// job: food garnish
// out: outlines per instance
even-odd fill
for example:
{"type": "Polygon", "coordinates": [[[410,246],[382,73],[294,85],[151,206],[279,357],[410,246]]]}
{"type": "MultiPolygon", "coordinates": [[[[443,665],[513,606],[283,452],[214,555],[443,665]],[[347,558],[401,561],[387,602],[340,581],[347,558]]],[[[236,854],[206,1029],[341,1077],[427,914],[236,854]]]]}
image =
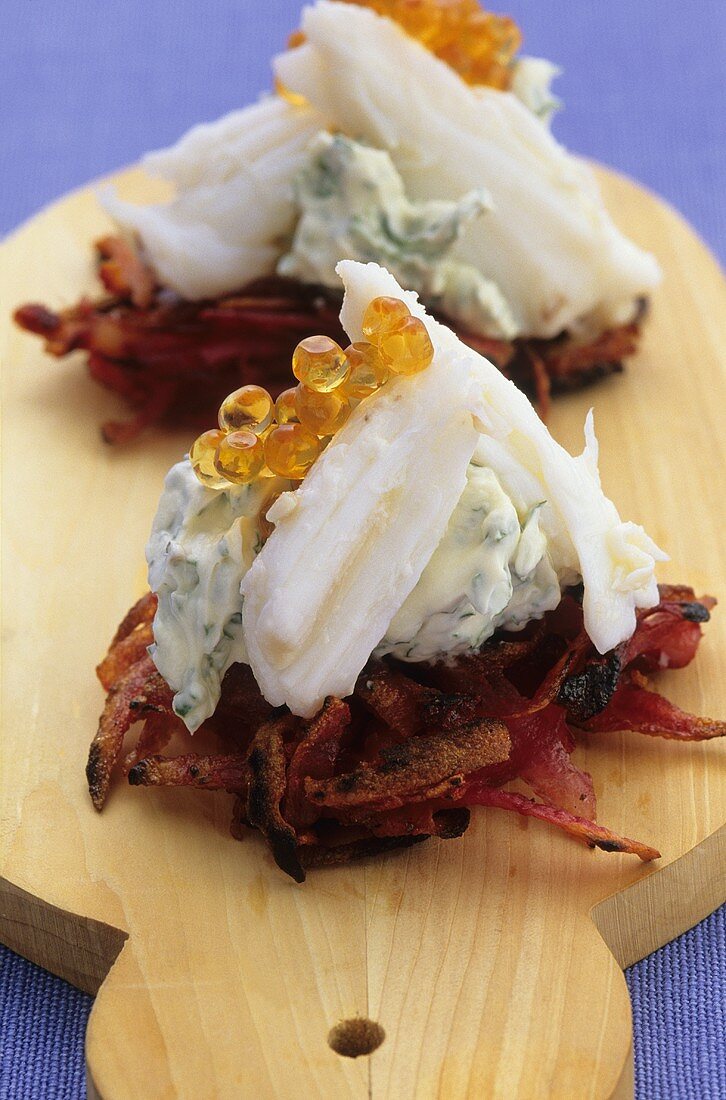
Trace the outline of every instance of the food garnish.
{"type": "Polygon", "coordinates": [[[306,868],[466,831],[472,806],[487,805],[546,820],[594,847],[656,859],[656,849],[597,824],[593,781],[571,758],[579,738],[620,728],[686,741],[723,736],[726,724],[686,714],[649,688],[646,675],[691,662],[715,601],[688,588],[656,585],[655,562],[665,556],[639,526],[622,520],[600,486],[593,423],[587,419],[585,453],[574,459],[554,441],[523,394],[433,318],[379,266],[343,261],[338,268],[347,289],[340,318],[352,345],[314,338],[292,356],[300,383],[276,404],[260,389],[236,391],[222,404],[218,428],[205,431],[204,469],[195,449],[169,473],[147,550],[151,593],[128,613],[98,671],[109,698],[89,755],[88,778],[94,805],[102,808],[129,728],[140,719],[141,734],[123,765],[133,785],[186,785],[234,793],[232,834],[242,836],[247,825],[263,832],[280,867],[301,882],[306,868]],[[315,435],[294,418],[302,386],[314,400],[345,399],[350,412],[333,433],[315,435]],[[267,444],[279,433],[301,429],[314,441],[315,455],[290,442],[285,470],[278,472],[267,444]],[[219,750],[162,757],[173,736],[184,740],[201,727],[219,750]],[[225,456],[240,435],[263,453],[264,466],[236,465],[225,456]],[[363,395],[350,395],[356,366],[378,362],[369,371],[363,395]],[[516,779],[528,787],[532,797],[506,787],[516,779]]]}
{"type": "Polygon", "coordinates": [[[174,148],[146,158],[145,165],[176,189],[170,202],[137,207],[108,192],[102,200],[126,237],[102,240],[100,275],[111,297],[56,312],[39,305],[22,306],[15,316],[21,326],[44,337],[52,355],[86,348],[93,377],[125,398],[139,414],[129,424],[104,424],[105,439],[126,442],[153,422],[204,425],[227,392],[246,384],[261,384],[275,397],[286,377],[289,346],[321,332],[340,344],[338,258],[380,262],[474,347],[485,353],[547,411],[549,396],[618,369],[636,347],[641,304],[660,280],[657,263],[618,231],[603,204],[590,168],[559,146],[547,128],[554,102],[548,87],[555,70],[547,61],[519,56],[520,34],[511,20],[483,11],[474,0],[379,0],[349,3],[320,0],[303,12],[301,30],[273,64],[279,93],[187,134],[174,148]]]}
{"type": "Polygon", "coordinates": [[[384,296],[371,300],[361,323],[366,340],[349,346],[345,351],[328,336],[312,336],[300,342],[292,355],[292,371],[300,383],[275,403],[268,392],[259,386],[244,386],[228,396],[219,408],[219,428],[202,432],[190,449],[190,464],[200,482],[209,488],[220,490],[234,484],[243,485],[273,473],[296,481],[303,478],[328,441],[345,423],[354,404],[375,392],[389,376],[415,374],[429,366],[435,353],[423,321],[413,316],[402,300],[384,296]]]}
{"type": "MultiPolygon", "coordinates": [[[[372,10],[395,21],[404,31],[453,68],[469,85],[485,85],[503,90],[511,87],[514,58],[521,45],[521,33],[512,19],[484,11],[476,0],[344,0],[372,10]]],[[[304,32],[296,31],[287,44],[293,49],[306,41],[304,32]]],[[[280,82],[276,89],[286,96],[296,96],[280,82]]],[[[293,102],[301,106],[305,99],[298,95],[293,102]]]]}

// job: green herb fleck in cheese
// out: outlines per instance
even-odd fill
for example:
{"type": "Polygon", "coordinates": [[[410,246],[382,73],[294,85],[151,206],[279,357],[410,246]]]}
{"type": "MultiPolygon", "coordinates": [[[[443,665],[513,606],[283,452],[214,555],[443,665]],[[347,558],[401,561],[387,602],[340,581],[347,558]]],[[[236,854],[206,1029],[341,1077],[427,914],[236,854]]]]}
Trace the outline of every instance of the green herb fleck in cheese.
{"type": "Polygon", "coordinates": [[[411,202],[405,193],[404,184],[388,153],[344,137],[321,132],[313,141],[308,162],[296,178],[296,196],[300,214],[290,251],[279,261],[277,273],[307,282],[338,288],[335,266],[341,256],[383,264],[406,288],[417,291],[431,308],[440,310],[474,332],[506,340],[516,335],[517,326],[500,289],[474,266],[449,258],[452,250],[470,222],[491,207],[490,200],[485,189],[475,189],[456,201],[411,202]]]}
{"type": "Polygon", "coordinates": [[[517,630],[559,604],[561,586],[547,550],[547,540],[540,528],[537,507],[522,522],[491,469],[470,464],[467,474],[467,483],[443,537],[415,587],[393,619],[376,654],[390,654],[403,661],[428,661],[448,658],[477,649],[498,629],[517,630]]]}

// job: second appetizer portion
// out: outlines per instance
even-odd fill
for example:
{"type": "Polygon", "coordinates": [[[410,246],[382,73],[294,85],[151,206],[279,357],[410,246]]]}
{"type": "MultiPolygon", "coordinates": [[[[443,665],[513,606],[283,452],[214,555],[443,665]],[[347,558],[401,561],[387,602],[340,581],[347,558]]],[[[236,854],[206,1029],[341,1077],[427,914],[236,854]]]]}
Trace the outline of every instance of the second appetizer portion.
{"type": "Polygon", "coordinates": [[[320,0],[303,11],[301,29],[274,63],[276,94],[187,134],[174,148],[145,157],[146,169],[169,182],[175,193],[164,205],[134,206],[107,191],[102,200],[127,238],[100,241],[101,276],[112,297],[98,304],[85,301],[61,313],[30,304],[17,312],[19,324],[45,337],[47,349],[58,356],[78,347],[88,349],[93,376],[125,396],[140,412],[130,425],[106,425],[106,438],[122,442],[153,420],[208,413],[235,384],[262,383],[275,392],[284,383],[288,342],[322,331],[339,341],[337,261],[342,258],[381,263],[438,315],[546,408],[551,389],[569,389],[616,369],[635,348],[642,303],[660,279],[656,261],[619,232],[606,209],[591,169],[552,138],[548,123],[556,103],[548,88],[557,68],[545,61],[519,55],[520,34],[513,21],[484,12],[474,0],[352,3],[320,0]]]}

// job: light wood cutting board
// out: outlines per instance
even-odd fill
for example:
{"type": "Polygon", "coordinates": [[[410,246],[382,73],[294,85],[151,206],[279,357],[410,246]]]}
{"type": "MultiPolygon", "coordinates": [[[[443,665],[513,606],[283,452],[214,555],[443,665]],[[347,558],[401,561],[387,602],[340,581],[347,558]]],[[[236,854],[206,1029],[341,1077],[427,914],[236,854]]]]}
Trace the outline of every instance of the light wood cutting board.
{"type": "MultiPolygon", "coordinates": [[[[409,1098],[599,1098],[632,1095],[630,1006],[622,969],[711,912],[724,898],[726,792],[723,745],[685,746],[634,735],[595,736],[576,758],[595,775],[601,822],[662,849],[662,863],[644,867],[636,858],[592,853],[548,826],[491,810],[479,811],[462,841],[437,842],[363,864],[311,873],[302,888],[280,874],[256,836],[238,844],[228,834],[229,796],[116,787],[102,816],[91,810],[82,771],[103,698],[92,672],[124,611],[144,586],[143,549],[165,471],[190,441],[183,435],[149,438],[118,452],[101,444],[97,424],[119,409],[85,374],[80,356],[60,364],[45,358],[36,340],[8,326],[10,308],[32,298],[60,307],[93,287],[90,242],[108,227],[90,189],[71,195],[34,219],[1,247],[4,405],[4,691],[1,937],[9,946],[97,995],[87,1033],[89,1076],[103,1100],[240,1097],[409,1098]],[[334,1053],[326,1041],[332,1025],[358,1016],[381,1023],[387,1036],[374,1055],[353,1060],[334,1053]]],[[[625,179],[602,172],[607,199],[623,229],[658,255],[666,272],[639,355],[628,371],[580,395],[555,402],[551,430],[566,446],[579,451],[585,411],[595,404],[604,485],[626,517],[640,521],[673,556],[661,576],[726,598],[723,528],[726,493],[726,295],[716,264],[675,212],[625,179]]],[[[716,612],[695,665],[662,678],[662,687],[681,707],[726,716],[726,605],[716,612]]],[[[148,198],[151,186],[139,172],[120,177],[126,194],[148,198]]]]}

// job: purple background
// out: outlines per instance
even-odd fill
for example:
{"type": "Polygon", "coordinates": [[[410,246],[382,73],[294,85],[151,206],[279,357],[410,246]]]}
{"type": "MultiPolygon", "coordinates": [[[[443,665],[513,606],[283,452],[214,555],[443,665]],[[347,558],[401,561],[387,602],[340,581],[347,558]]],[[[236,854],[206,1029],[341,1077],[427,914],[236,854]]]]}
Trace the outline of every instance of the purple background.
{"type": "MultiPolygon", "coordinates": [[[[0,232],[4,234],[62,192],[135,160],[145,150],[169,143],[191,125],[242,105],[269,85],[269,59],[297,23],[298,0],[49,0],[0,0],[0,232]]],[[[726,176],[726,5],[720,0],[515,0],[495,7],[513,15],[525,29],[525,50],[556,60],[565,70],[556,87],[567,108],[555,120],[555,133],[567,145],[632,175],[677,205],[719,256],[726,257],[726,220],[722,198],[726,176]]],[[[726,1096],[726,907],[698,927],[627,972],[635,1018],[637,1094],[642,1099],[714,1100],[726,1096]]],[[[0,953],[0,1097],[4,1100],[75,1098],[84,1095],[82,1047],[90,999],[1,948],[0,953]]]]}

